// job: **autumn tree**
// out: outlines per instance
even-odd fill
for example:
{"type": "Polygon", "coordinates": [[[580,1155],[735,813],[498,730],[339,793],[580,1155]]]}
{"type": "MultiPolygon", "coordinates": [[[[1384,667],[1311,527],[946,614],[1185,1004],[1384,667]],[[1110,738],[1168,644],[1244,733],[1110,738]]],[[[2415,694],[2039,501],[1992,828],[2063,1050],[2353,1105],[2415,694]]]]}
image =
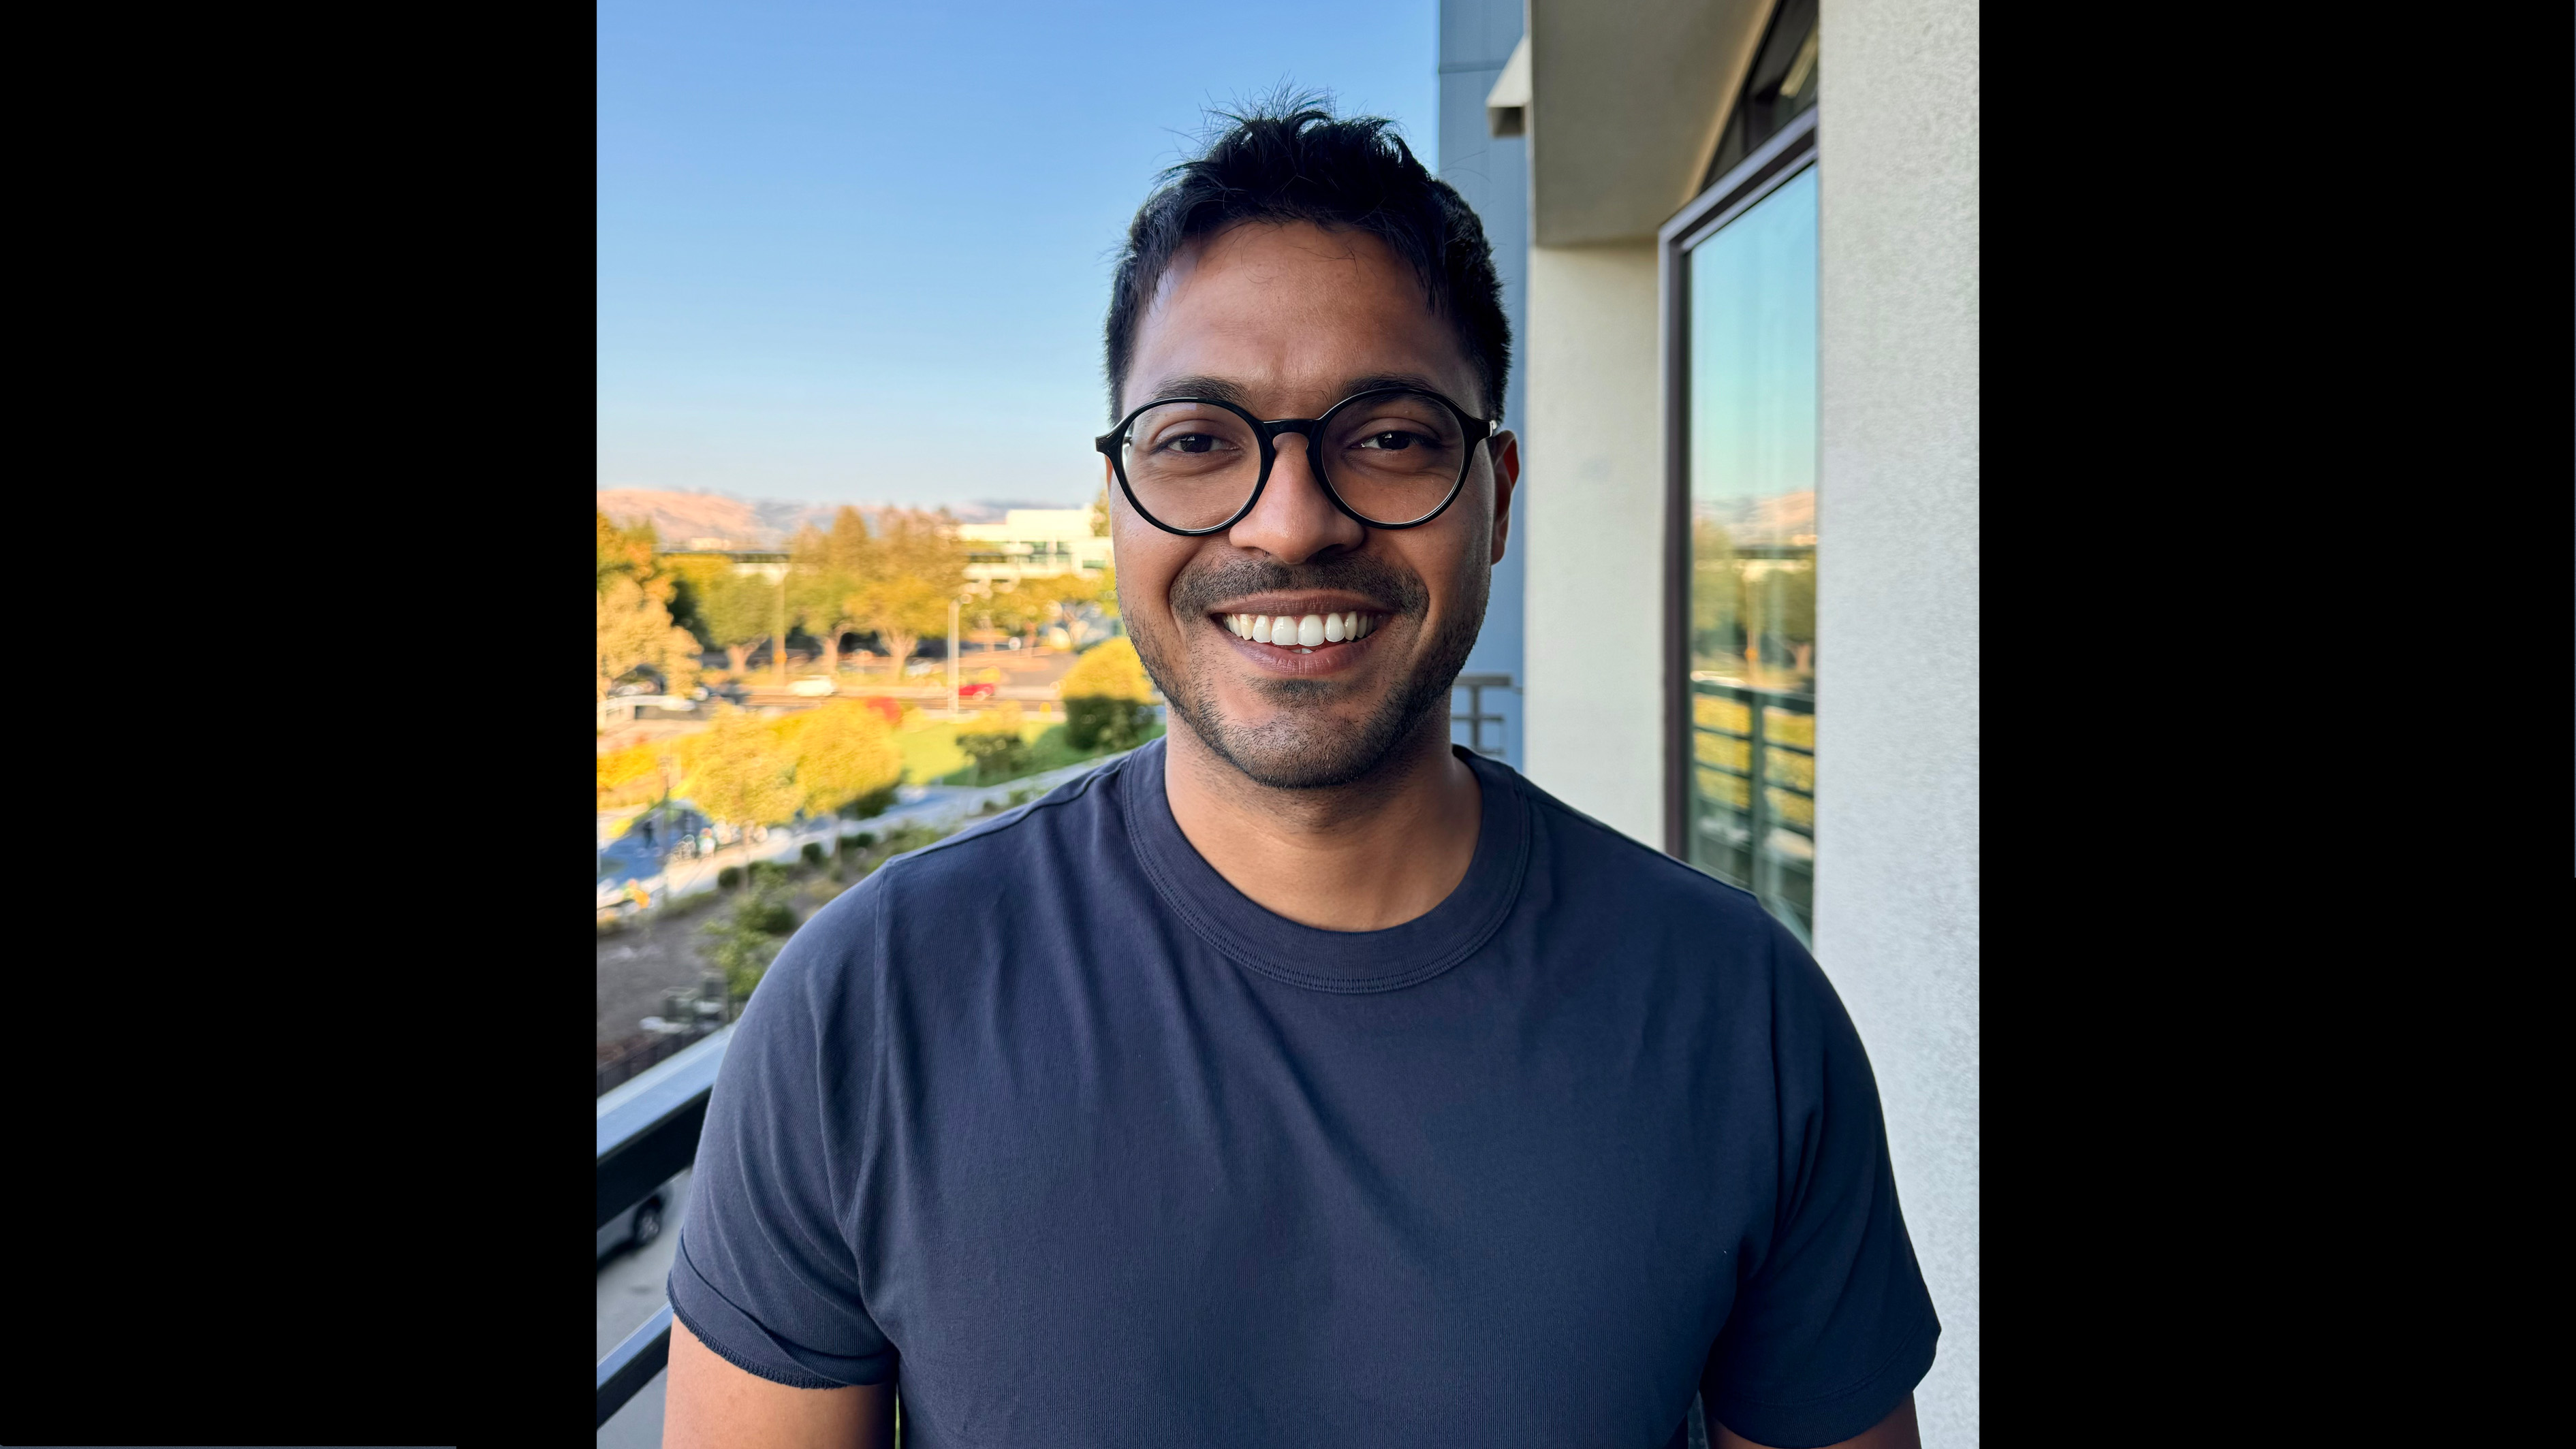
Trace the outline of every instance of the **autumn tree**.
{"type": "Polygon", "coordinates": [[[689,798],[707,816],[738,831],[748,861],[750,828],[789,818],[805,804],[805,795],[797,780],[796,758],[761,717],[729,706],[719,707],[710,727],[692,739],[691,774],[686,787],[689,798]]]}
{"type": "Polygon", "coordinates": [[[621,575],[645,582],[654,577],[659,546],[655,531],[648,520],[622,525],[612,522],[603,511],[595,510],[597,529],[597,588],[605,593],[613,577],[621,575]]]}
{"type": "Polygon", "coordinates": [[[620,678],[640,668],[653,668],[669,691],[686,691],[694,684],[698,670],[696,639],[674,623],[670,610],[677,581],[658,565],[658,542],[649,521],[619,526],[597,509],[597,571],[596,694],[603,701],[620,678]]]}
{"type": "Polygon", "coordinates": [[[946,630],[948,604],[964,583],[967,548],[956,536],[954,520],[946,512],[891,508],[879,511],[872,519],[861,584],[851,597],[851,618],[881,638],[898,669],[924,636],[946,630]]]}
{"type": "Polygon", "coordinates": [[[1114,575],[1095,580],[1073,572],[1022,580],[1017,588],[1028,595],[1028,606],[1045,619],[1063,625],[1072,646],[1078,649],[1093,626],[1086,611],[1101,607],[1106,587],[1114,618],[1114,575]]]}
{"type": "Polygon", "coordinates": [[[802,524],[791,540],[787,586],[789,606],[822,643],[822,667],[828,676],[838,671],[840,635],[860,626],[858,606],[861,593],[870,576],[875,542],[859,509],[845,505],[838,509],[829,530],[802,524]]]}
{"type": "Polygon", "coordinates": [[[980,614],[994,627],[1007,634],[1021,634],[1033,647],[1035,630],[1046,620],[1048,611],[1033,591],[1026,589],[1024,581],[1003,580],[994,582],[991,594],[981,603],[980,614]]]}
{"type": "Polygon", "coordinates": [[[904,764],[891,727],[879,712],[857,702],[837,702],[804,712],[790,746],[794,759],[795,779],[808,809],[829,813],[890,788],[900,781],[904,764]]]}
{"type": "Polygon", "coordinates": [[[698,670],[696,638],[673,623],[663,601],[629,575],[614,574],[597,600],[596,694],[603,702],[619,679],[642,667],[654,668],[668,691],[685,691],[694,685],[698,670]]]}
{"type": "Polygon", "coordinates": [[[750,651],[775,630],[777,609],[776,586],[758,575],[741,573],[729,561],[720,570],[702,576],[696,590],[696,616],[701,634],[710,645],[723,649],[735,676],[747,673],[750,651]]]}

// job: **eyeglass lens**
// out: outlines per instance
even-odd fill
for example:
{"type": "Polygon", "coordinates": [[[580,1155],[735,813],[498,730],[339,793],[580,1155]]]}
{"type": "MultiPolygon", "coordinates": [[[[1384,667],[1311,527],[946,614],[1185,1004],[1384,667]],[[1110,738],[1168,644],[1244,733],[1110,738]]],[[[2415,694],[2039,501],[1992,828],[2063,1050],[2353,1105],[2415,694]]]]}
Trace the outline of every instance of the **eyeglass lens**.
{"type": "MultiPolygon", "coordinates": [[[[1327,483],[1351,510],[1370,522],[1408,524],[1437,507],[1462,477],[1468,459],[1465,438],[1455,413],[1437,400],[1406,392],[1365,395],[1331,417],[1319,446],[1327,483]]],[[[1242,418],[1210,403],[1175,402],[1158,405],[1135,417],[1123,440],[1120,459],[1126,479],[1146,512],[1173,528],[1213,528],[1239,512],[1260,480],[1260,450],[1256,436],[1242,418]]],[[[1295,435],[1281,435],[1282,447],[1296,449],[1295,435]]]]}

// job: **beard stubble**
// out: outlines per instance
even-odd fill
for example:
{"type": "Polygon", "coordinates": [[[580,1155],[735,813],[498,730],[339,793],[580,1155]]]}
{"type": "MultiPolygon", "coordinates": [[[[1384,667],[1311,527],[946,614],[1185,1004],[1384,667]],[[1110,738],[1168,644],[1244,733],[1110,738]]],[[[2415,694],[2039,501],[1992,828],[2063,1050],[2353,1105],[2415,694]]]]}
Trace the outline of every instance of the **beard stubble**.
{"type": "MultiPolygon", "coordinates": [[[[1273,718],[1256,726],[1230,718],[1219,708],[1211,671],[1185,667],[1194,649],[1214,647],[1217,641],[1160,638],[1153,629],[1132,632],[1144,669],[1196,737],[1247,778],[1274,789],[1328,789],[1361,782],[1386,766],[1389,757],[1437,709],[1445,708],[1450,688],[1479,635],[1490,591],[1490,567],[1463,569],[1458,607],[1430,637],[1415,667],[1384,689],[1356,723],[1341,723],[1326,708],[1350,688],[1340,681],[1320,679],[1255,680],[1250,686],[1273,706],[1273,718]]],[[[1393,615],[1418,621],[1428,614],[1429,591],[1419,577],[1366,554],[1343,554],[1292,566],[1256,559],[1220,559],[1190,565],[1174,581],[1169,596],[1172,619],[1185,631],[1204,621],[1218,603],[1252,593],[1306,589],[1348,591],[1369,599],[1393,615]]]]}

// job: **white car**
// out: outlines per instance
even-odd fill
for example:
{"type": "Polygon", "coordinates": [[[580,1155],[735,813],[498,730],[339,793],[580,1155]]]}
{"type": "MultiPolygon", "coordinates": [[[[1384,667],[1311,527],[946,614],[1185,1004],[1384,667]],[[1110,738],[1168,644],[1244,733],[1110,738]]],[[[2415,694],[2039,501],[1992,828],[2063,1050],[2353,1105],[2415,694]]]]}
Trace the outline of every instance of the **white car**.
{"type": "Polygon", "coordinates": [[[791,693],[799,696],[816,697],[832,695],[836,689],[834,681],[824,675],[810,675],[793,681],[789,687],[791,693]]]}

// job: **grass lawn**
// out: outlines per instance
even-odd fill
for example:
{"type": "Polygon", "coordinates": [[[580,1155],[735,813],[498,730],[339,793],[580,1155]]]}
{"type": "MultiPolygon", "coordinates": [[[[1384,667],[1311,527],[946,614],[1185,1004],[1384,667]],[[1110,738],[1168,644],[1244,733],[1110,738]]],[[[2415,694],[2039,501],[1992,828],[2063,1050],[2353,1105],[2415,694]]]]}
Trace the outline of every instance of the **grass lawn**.
{"type": "MultiPolygon", "coordinates": [[[[959,721],[917,719],[896,735],[904,763],[906,781],[919,783],[973,784],[970,760],[954,742],[959,721]]],[[[1031,773],[1039,773],[1072,764],[1102,752],[1076,752],[1066,740],[1063,724],[1025,723],[1020,733],[1031,745],[1031,773]]]]}

